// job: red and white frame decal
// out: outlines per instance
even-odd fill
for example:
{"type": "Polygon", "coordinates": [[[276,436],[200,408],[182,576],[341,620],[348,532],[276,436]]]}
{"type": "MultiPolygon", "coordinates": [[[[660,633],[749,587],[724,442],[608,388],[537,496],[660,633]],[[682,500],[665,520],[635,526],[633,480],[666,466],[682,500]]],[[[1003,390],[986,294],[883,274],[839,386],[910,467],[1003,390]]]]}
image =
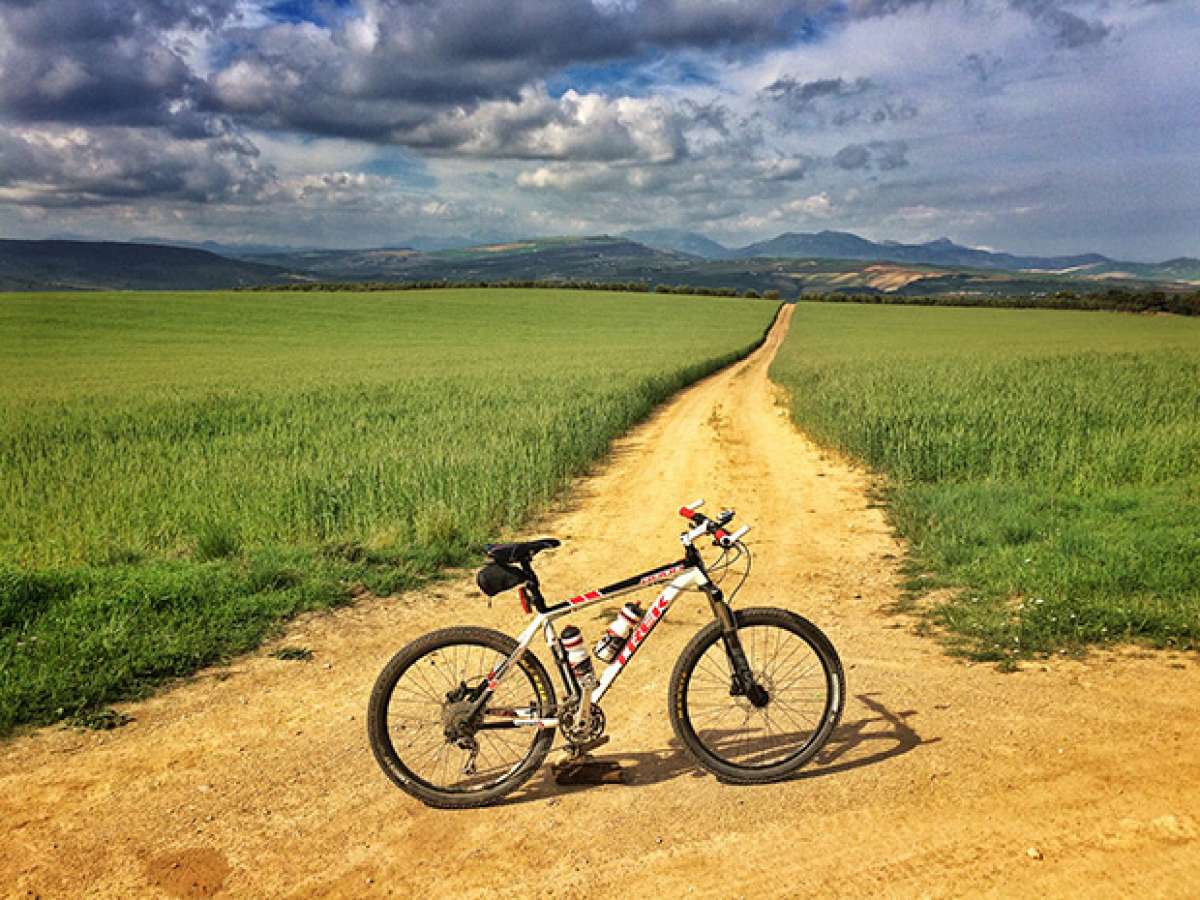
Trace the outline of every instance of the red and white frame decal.
{"type": "Polygon", "coordinates": [[[639,585],[645,585],[654,583],[669,578],[682,572],[685,566],[682,562],[673,566],[650,573],[642,577],[639,581],[639,585]]]}
{"type": "Polygon", "coordinates": [[[600,591],[596,590],[592,590],[580,595],[573,596],[567,601],[570,605],[574,606],[600,599],[602,595],[600,591]]]}
{"type": "Polygon", "coordinates": [[[622,668],[627,664],[644,640],[662,618],[674,598],[664,591],[657,599],[629,638],[626,645],[614,662],[622,668]]]}

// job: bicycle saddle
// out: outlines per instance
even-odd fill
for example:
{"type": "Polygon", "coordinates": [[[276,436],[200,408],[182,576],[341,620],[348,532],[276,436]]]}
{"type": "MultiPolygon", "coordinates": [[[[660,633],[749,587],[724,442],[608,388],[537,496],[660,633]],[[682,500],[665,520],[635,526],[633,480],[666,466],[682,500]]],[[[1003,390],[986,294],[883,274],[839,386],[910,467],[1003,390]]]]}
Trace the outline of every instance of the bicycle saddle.
{"type": "Polygon", "coordinates": [[[543,538],[538,540],[497,544],[490,544],[485,547],[485,554],[495,562],[504,565],[509,565],[527,562],[540,551],[560,546],[561,541],[555,538],[543,538]]]}

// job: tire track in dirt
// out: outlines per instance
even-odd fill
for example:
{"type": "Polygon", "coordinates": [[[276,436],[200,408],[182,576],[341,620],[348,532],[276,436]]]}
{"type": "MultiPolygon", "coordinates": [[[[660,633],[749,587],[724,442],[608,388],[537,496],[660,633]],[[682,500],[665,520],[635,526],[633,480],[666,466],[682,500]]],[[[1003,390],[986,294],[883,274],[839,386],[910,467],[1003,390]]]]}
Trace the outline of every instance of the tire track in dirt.
{"type": "MultiPolygon", "coordinates": [[[[485,896],[602,896],[620,890],[708,896],[821,893],[845,896],[1092,895],[1194,896],[1200,889],[1200,669],[1195,657],[1130,651],[1030,664],[1015,675],[949,658],[885,609],[896,599],[898,545],[869,499],[866,475],[814,447],[791,427],[765,372],[792,319],[789,306],[759,352],[681,393],[617,444],[598,474],[580,481],[568,506],[528,532],[559,535],[567,543],[538,567],[551,596],[598,585],[677,555],[678,505],[699,496],[737,506],[755,552],[755,572],[736,605],[785,605],[813,619],[831,636],[846,666],[849,697],[842,723],[822,755],[793,781],[765,787],[731,787],[699,772],[674,742],[666,715],[666,681],[677,653],[708,616],[705,604],[681,599],[604,702],[613,741],[600,752],[624,763],[630,785],[563,789],[542,772],[506,804],[480,811],[432,812],[393,788],[377,769],[366,744],[363,714],[373,678],[395,649],[427,630],[450,624],[482,624],[515,634],[524,619],[509,596],[487,607],[468,577],[292,623],[283,642],[311,647],[314,662],[280,662],[262,652],[202,675],[145,702],[123,706],[136,722],[109,734],[46,729],[0,748],[0,893],[10,896],[485,896]]],[[[593,638],[614,610],[584,612],[576,621],[593,638]]]]}

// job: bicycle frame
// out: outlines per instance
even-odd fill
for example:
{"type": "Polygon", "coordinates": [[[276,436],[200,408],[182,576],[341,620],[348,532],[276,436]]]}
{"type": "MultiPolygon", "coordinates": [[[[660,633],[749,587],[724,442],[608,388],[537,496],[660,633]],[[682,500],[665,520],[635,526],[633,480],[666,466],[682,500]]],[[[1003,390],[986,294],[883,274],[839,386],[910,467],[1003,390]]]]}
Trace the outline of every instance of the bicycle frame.
{"type": "MultiPolygon", "coordinates": [[[[492,669],[486,677],[487,692],[480,699],[481,707],[506,674],[527,650],[535,635],[541,631],[557,663],[569,697],[578,696],[579,688],[572,670],[561,652],[553,622],[573,612],[671,580],[647,611],[616,658],[606,666],[590,695],[590,703],[597,705],[656,626],[665,616],[672,603],[685,590],[698,590],[706,593],[719,620],[732,626],[732,615],[722,615],[721,610],[730,611],[719,590],[710,580],[697,552],[689,546],[686,558],[647,571],[607,586],[576,595],[551,607],[546,607],[542,601],[535,575],[529,584],[538,613],[517,638],[518,646],[512,654],[492,669]]],[[[518,716],[506,723],[480,723],[481,728],[510,727],[558,727],[558,717],[518,716]]]]}

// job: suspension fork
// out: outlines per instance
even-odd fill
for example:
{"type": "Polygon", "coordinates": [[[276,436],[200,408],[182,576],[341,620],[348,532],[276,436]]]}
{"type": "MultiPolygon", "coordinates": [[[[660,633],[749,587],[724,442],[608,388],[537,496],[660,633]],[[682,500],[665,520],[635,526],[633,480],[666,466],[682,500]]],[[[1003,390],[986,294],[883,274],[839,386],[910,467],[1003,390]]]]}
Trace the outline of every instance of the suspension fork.
{"type": "Polygon", "coordinates": [[[764,706],[767,700],[767,693],[755,680],[741,644],[734,613],[719,588],[710,581],[703,589],[707,597],[712,611],[721,629],[721,639],[724,646],[732,675],[730,689],[731,696],[746,696],[755,707],[764,706]]]}
{"type": "Polygon", "coordinates": [[[735,695],[744,694],[746,687],[753,683],[753,678],[738,636],[735,616],[719,587],[713,583],[699,553],[693,545],[687,544],[685,558],[687,563],[698,568],[705,578],[705,582],[702,588],[709,602],[711,610],[721,629],[721,636],[732,675],[731,693],[735,695]]]}

